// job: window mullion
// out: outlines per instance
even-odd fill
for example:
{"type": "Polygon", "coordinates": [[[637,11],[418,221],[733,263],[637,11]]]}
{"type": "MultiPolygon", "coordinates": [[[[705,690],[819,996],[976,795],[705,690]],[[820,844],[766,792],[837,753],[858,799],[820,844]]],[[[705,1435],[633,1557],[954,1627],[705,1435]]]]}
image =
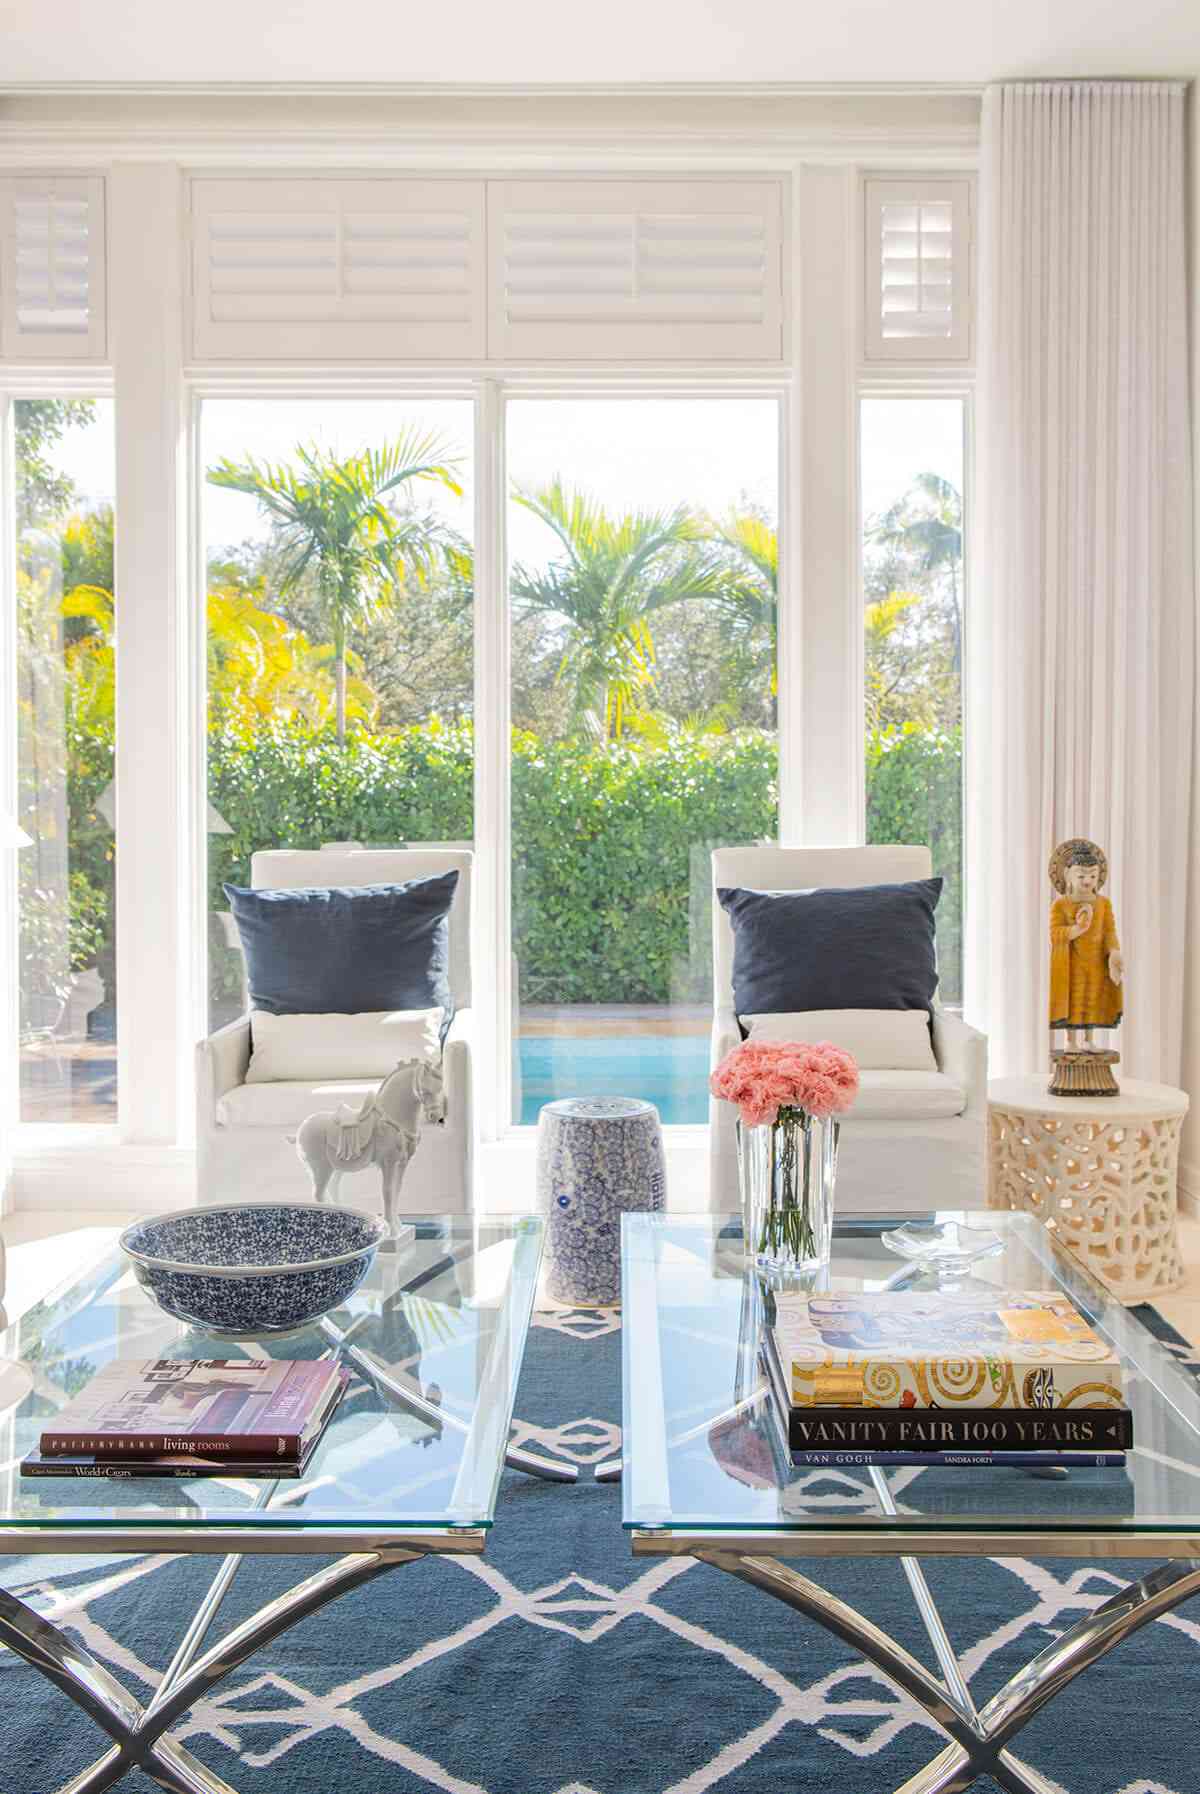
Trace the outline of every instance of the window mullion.
{"type": "Polygon", "coordinates": [[[116,398],[117,584],[120,612],[117,664],[117,964],[122,1013],[117,1041],[121,1131],[124,1142],[174,1145],[179,1131],[179,1066],[186,1049],[186,994],[189,960],[181,939],[189,807],[182,782],[176,669],[181,592],[180,466],[182,450],[180,312],[182,301],[180,175],[174,165],[129,164],[112,173],[111,317],[116,398]]]}
{"type": "Polygon", "coordinates": [[[511,1109],[512,1033],[512,985],[510,841],[510,649],[508,619],[505,531],[506,501],[505,398],[499,382],[483,380],[476,403],[475,472],[475,871],[472,1000],[476,1015],[476,1068],[475,1105],[479,1136],[493,1140],[506,1130],[511,1109]]]}
{"type": "Polygon", "coordinates": [[[799,174],[800,240],[806,247],[796,274],[799,287],[798,363],[801,394],[791,484],[803,494],[803,523],[798,550],[801,685],[790,701],[798,709],[802,774],[798,833],[790,838],[804,845],[853,845],[863,840],[863,725],[861,621],[858,602],[857,469],[855,415],[858,266],[856,251],[857,178],[852,168],[808,166],[799,174]]]}

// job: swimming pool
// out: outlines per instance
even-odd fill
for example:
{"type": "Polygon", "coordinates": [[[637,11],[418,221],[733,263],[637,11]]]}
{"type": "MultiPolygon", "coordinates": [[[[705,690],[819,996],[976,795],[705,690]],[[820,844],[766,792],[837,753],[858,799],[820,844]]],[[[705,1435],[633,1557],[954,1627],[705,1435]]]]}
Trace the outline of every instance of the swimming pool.
{"type": "Polygon", "coordinates": [[[521,1101],[519,1121],[524,1125],[534,1125],[545,1102],[567,1096],[636,1096],[655,1103],[664,1125],[707,1123],[708,1117],[709,1038],[705,1036],[594,1037],[590,1036],[522,1036],[518,1042],[521,1101]]]}

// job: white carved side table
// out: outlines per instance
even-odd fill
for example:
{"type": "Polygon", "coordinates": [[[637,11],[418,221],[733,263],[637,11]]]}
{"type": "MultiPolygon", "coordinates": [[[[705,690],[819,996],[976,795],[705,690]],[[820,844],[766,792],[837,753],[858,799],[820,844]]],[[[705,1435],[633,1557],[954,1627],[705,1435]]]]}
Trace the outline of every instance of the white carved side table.
{"type": "Polygon", "coordinates": [[[1047,1093],[1048,1074],[989,1083],[989,1206],[1030,1212],[1045,1222],[1100,1281],[1125,1303],[1148,1300],[1177,1286],[1184,1276],[1177,1235],[1177,1163],[1181,1125],[1190,1104],[1187,1094],[1171,1087],[1125,1079],[1116,1097],[1056,1097],[1047,1093]]]}

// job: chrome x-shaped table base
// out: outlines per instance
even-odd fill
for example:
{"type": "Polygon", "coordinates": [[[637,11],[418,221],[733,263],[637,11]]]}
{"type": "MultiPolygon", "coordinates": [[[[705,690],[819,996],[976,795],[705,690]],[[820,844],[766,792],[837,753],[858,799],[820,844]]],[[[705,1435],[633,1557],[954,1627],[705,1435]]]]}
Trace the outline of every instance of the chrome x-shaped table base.
{"type": "Polygon", "coordinates": [[[393,1546],[349,1555],[323,1568],[258,1611],[201,1656],[194,1657],[242,1560],[240,1556],[226,1557],[152,1699],[145,1706],[132,1697],[110,1673],[63,1631],[12,1594],[0,1590],[0,1641],[29,1662],[88,1714],[114,1742],[105,1755],[61,1787],[57,1794],[100,1794],[137,1767],[170,1794],[237,1794],[235,1790],[166,1733],[195,1702],[263,1646],[349,1590],[428,1554],[425,1549],[393,1546]]]}
{"type": "MultiPolygon", "coordinates": [[[[730,1547],[697,1543],[688,1553],[770,1594],[815,1621],[864,1657],[929,1715],[950,1740],[942,1752],[896,1790],[894,1794],[963,1794],[980,1776],[989,1775],[1009,1794],[1057,1794],[1054,1785],[1010,1749],[1010,1742],[1038,1711],[1122,1640],[1200,1591],[1200,1562],[1166,1563],[1111,1598],[1040,1653],[980,1709],[974,1704],[918,1561],[901,1559],[943,1675],[936,1676],[870,1620],[778,1559],[754,1556],[730,1547]]],[[[237,1794],[166,1732],[196,1701],[266,1644],[347,1591],[428,1554],[425,1547],[391,1547],[343,1556],[263,1607],[201,1656],[195,1657],[243,1557],[226,1557],[151,1700],[144,1706],[70,1636],[11,1593],[0,1591],[0,1641],[30,1663],[86,1712],[114,1742],[106,1754],[58,1790],[59,1794],[100,1794],[137,1767],[170,1794],[237,1794]]]]}
{"type": "Polygon", "coordinates": [[[973,1701],[917,1559],[901,1559],[942,1672],[940,1679],[863,1615],[778,1559],[745,1554],[733,1548],[691,1546],[688,1553],[761,1589],[820,1624],[879,1669],[893,1685],[917,1702],[951,1740],[939,1755],[895,1790],[895,1794],[963,1794],[980,1776],[991,1776],[1007,1794],[1057,1794],[1057,1787],[1008,1748],[1019,1731],[1084,1670],[1140,1627],[1166,1614],[1200,1590],[1200,1562],[1167,1562],[1115,1595],[1046,1648],[980,1709],[973,1701]]]}

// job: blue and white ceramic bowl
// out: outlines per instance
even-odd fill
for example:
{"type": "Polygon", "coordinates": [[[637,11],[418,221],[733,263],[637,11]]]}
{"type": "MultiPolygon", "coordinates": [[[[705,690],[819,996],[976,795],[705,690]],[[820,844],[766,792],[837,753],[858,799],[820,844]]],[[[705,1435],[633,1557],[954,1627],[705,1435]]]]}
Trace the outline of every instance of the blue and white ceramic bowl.
{"type": "Polygon", "coordinates": [[[353,1209],[311,1204],[241,1204],[200,1208],[141,1220],[124,1230],[119,1241],[139,1281],[167,1313],[214,1333],[239,1336],[295,1329],[340,1306],[364,1280],[387,1229],[384,1220],[353,1209]]]}

